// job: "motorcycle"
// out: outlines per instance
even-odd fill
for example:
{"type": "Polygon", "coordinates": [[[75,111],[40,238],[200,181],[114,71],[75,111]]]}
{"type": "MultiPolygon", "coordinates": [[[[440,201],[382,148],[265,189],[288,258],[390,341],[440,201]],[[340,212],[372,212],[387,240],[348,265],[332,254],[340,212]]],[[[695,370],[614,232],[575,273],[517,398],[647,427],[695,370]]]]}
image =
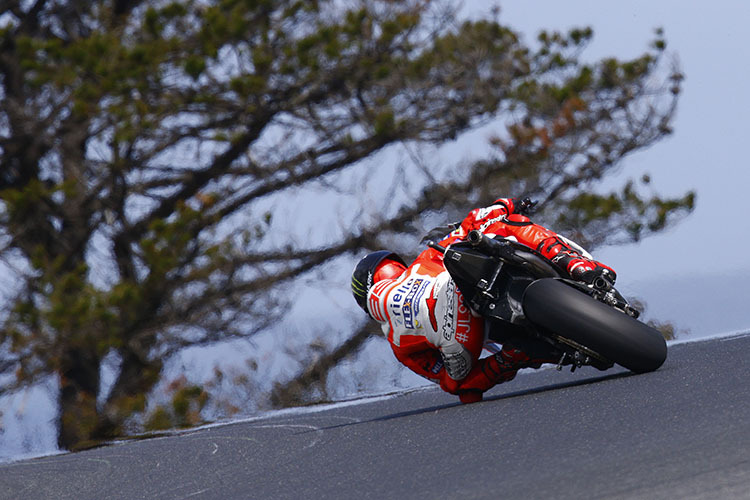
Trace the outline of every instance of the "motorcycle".
{"type": "Polygon", "coordinates": [[[667,345],[661,333],[638,320],[639,314],[606,278],[602,277],[589,284],[576,281],[536,251],[512,240],[489,237],[478,231],[471,231],[465,240],[454,243],[445,248],[431,241],[426,244],[444,254],[444,264],[469,306],[489,322],[489,341],[516,347],[535,357],[559,356],[558,369],[570,364],[572,370],[587,364],[603,371],[617,364],[638,374],[656,370],[666,361],[667,345]]]}

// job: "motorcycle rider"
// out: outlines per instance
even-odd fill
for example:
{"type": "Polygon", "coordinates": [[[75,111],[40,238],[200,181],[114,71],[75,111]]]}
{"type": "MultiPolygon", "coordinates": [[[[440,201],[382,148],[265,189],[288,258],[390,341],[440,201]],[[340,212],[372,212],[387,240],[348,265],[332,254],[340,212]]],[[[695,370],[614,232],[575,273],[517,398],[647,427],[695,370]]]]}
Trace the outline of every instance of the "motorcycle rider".
{"type": "MultiPolygon", "coordinates": [[[[366,255],[356,266],[352,276],[352,291],[359,306],[371,317],[380,323],[397,359],[416,373],[439,384],[443,390],[458,395],[462,403],[481,401],[483,392],[497,384],[513,379],[520,368],[538,368],[545,362],[558,362],[560,355],[545,346],[540,349],[532,343],[523,344],[523,350],[509,342],[493,355],[480,359],[488,327],[483,319],[468,307],[443,264],[443,253],[428,247],[409,266],[395,253],[383,250],[366,255]]],[[[578,280],[589,283],[602,276],[613,284],[617,276],[611,268],[597,261],[580,246],[548,229],[534,223],[523,213],[534,204],[527,198],[521,201],[511,198],[499,198],[490,206],[472,210],[464,220],[437,245],[444,247],[463,239],[472,230],[479,230],[487,236],[514,240],[540,252],[543,256],[578,280]]]]}

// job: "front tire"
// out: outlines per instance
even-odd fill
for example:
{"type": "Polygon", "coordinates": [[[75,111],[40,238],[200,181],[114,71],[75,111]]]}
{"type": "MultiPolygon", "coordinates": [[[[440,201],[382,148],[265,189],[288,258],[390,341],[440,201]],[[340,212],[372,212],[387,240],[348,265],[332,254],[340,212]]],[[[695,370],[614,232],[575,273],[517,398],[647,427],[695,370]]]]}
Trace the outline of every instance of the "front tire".
{"type": "Polygon", "coordinates": [[[583,292],[556,279],[547,278],[534,281],[524,292],[523,308],[527,318],[531,323],[585,346],[611,361],[637,373],[651,372],[657,369],[666,361],[667,351],[666,342],[658,331],[613,308],[598,301],[583,292]]]}

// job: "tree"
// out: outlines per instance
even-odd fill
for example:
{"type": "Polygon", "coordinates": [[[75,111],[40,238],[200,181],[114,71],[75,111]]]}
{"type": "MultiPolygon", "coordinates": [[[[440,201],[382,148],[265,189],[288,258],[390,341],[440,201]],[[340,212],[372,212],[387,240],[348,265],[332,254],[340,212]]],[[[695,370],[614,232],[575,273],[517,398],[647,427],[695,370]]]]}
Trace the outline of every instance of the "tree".
{"type": "MultiPolygon", "coordinates": [[[[349,8],[332,1],[156,1],[122,0],[81,2],[36,0],[3,2],[0,19],[0,250],[5,266],[4,284],[9,293],[0,334],[0,373],[15,375],[2,391],[13,391],[53,374],[59,381],[59,446],[72,450],[121,433],[130,416],[144,409],[147,395],[161,377],[164,360],[182,349],[250,335],[271,325],[286,303],[280,286],[344,253],[375,247],[385,234],[405,232],[427,210],[461,208],[494,192],[544,193],[544,213],[562,223],[592,228],[620,223],[633,238],[658,230],[691,205],[693,200],[645,200],[631,187],[615,195],[590,195],[586,185],[604,175],[628,153],[643,148],[668,133],[679,87],[679,74],[664,75],[673,93],[658,79],[663,41],[635,61],[608,60],[584,66],[576,56],[591,36],[589,29],[543,35],[538,50],[525,46],[516,32],[494,20],[456,24],[449,3],[423,0],[354,2],[349,8]],[[391,144],[405,142],[442,143],[499,114],[507,117],[508,130],[496,140],[500,155],[472,167],[468,175],[431,181],[416,200],[406,201],[388,216],[367,227],[356,221],[328,239],[304,244],[280,234],[266,200],[338,175],[391,144]],[[112,390],[100,395],[101,360],[115,352],[120,365],[112,390]],[[634,215],[646,214],[646,224],[636,228],[634,215]]],[[[191,387],[185,397],[201,395],[191,387]]]]}

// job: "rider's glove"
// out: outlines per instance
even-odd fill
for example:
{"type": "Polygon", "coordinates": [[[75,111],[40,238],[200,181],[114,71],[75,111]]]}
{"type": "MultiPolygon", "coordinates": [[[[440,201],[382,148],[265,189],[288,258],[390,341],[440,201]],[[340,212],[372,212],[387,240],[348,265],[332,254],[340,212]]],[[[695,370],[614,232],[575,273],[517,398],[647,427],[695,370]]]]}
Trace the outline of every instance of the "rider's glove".
{"type": "Polygon", "coordinates": [[[596,288],[607,289],[611,288],[614,284],[616,279],[616,273],[604,267],[598,266],[594,269],[580,272],[573,276],[577,280],[593,286],[596,288]]]}
{"type": "Polygon", "coordinates": [[[529,197],[526,197],[516,204],[515,210],[515,214],[516,213],[523,215],[527,215],[533,212],[535,207],[537,203],[536,201],[532,201],[529,197]]]}

